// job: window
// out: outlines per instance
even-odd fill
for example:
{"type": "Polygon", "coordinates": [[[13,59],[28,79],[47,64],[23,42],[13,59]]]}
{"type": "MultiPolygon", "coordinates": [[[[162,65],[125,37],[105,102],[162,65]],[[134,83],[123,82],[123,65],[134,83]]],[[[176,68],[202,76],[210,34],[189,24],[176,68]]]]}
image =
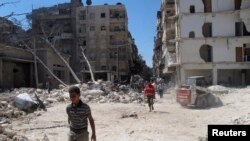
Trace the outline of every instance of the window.
{"type": "Polygon", "coordinates": [[[212,5],[211,0],[202,0],[204,5],[204,11],[205,13],[212,12],[212,5]]]}
{"type": "Polygon", "coordinates": [[[235,36],[249,36],[250,34],[246,29],[246,27],[244,23],[242,22],[236,22],[235,25],[235,36]]]}
{"type": "Polygon", "coordinates": [[[235,10],[240,10],[242,0],[234,0],[235,2],[235,10]]]}
{"type": "Polygon", "coordinates": [[[64,71],[60,70],[53,70],[53,73],[60,79],[64,80],[65,76],[64,75],[64,71]]]}
{"type": "Polygon", "coordinates": [[[101,13],[101,18],[105,18],[106,16],[106,14],[105,13],[101,13]]]}
{"type": "Polygon", "coordinates": [[[90,31],[95,31],[95,26],[90,26],[90,31]]]}
{"type": "Polygon", "coordinates": [[[116,66],[112,66],[112,71],[117,71],[117,67],[116,66]]]}
{"type": "Polygon", "coordinates": [[[195,38],[195,33],[196,32],[193,31],[189,32],[189,38],[195,38]]]}
{"type": "Polygon", "coordinates": [[[203,36],[206,37],[212,37],[212,23],[204,23],[203,27],[202,25],[202,31],[203,29],[202,33],[203,31],[203,36]]]}
{"type": "Polygon", "coordinates": [[[86,20],[86,12],[84,11],[80,11],[79,14],[79,20],[86,20]]]}
{"type": "Polygon", "coordinates": [[[212,46],[205,44],[206,45],[202,45],[200,48],[200,57],[206,62],[212,62],[213,61],[212,56],[212,46]]]}
{"type": "Polygon", "coordinates": [[[90,13],[89,18],[91,19],[95,19],[95,13],[90,13]]]}
{"type": "Polygon", "coordinates": [[[83,46],[86,46],[86,40],[83,40],[83,46]]]}
{"type": "Polygon", "coordinates": [[[192,5],[190,7],[190,13],[195,13],[195,7],[196,6],[192,5]]]}
{"type": "Polygon", "coordinates": [[[106,30],[105,26],[101,26],[101,31],[102,31],[106,30]]]}
{"type": "Polygon", "coordinates": [[[107,67],[105,66],[101,66],[101,70],[107,70],[107,67]]]}

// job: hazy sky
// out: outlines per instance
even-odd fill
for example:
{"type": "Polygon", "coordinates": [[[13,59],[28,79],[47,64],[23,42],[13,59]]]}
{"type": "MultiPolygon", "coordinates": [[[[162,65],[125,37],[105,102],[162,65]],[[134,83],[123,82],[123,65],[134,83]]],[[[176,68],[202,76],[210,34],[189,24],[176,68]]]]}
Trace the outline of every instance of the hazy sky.
{"type": "MultiPolygon", "coordinates": [[[[160,7],[161,0],[92,0],[92,5],[102,5],[105,3],[107,3],[111,5],[116,3],[119,2],[123,3],[126,7],[128,16],[128,20],[129,30],[132,34],[132,35],[139,50],[139,53],[142,55],[148,66],[152,67],[152,60],[154,41],[154,37],[156,34],[156,14],[160,7]]],[[[70,0],[0,0],[0,4],[6,2],[18,2],[14,4],[11,4],[0,7],[0,16],[7,15],[12,12],[19,14],[22,13],[27,13],[32,11],[32,5],[34,9],[41,7],[47,7],[52,6],[56,4],[68,2],[70,2],[70,0]]],[[[25,16],[20,16],[17,18],[25,23],[25,16]]],[[[86,5],[86,0],[83,0],[84,5],[86,5]]]]}

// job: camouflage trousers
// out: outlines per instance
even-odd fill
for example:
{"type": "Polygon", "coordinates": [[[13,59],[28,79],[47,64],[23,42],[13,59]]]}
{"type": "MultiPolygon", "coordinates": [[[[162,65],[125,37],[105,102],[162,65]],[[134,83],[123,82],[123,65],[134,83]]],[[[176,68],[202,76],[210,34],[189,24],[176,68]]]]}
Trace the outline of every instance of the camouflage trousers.
{"type": "Polygon", "coordinates": [[[89,141],[89,136],[88,138],[89,134],[88,131],[85,131],[81,133],[77,134],[71,131],[70,131],[68,135],[68,141],[89,141]]]}

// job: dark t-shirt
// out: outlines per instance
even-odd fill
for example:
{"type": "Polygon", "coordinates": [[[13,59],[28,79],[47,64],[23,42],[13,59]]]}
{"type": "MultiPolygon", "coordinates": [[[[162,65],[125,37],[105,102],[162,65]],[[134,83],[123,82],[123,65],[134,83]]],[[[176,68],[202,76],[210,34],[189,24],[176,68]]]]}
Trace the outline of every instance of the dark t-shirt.
{"type": "Polygon", "coordinates": [[[66,109],[68,116],[69,120],[70,128],[72,131],[83,130],[83,129],[86,130],[88,126],[87,116],[91,113],[90,107],[86,104],[81,101],[80,102],[78,105],[74,106],[72,105],[74,104],[69,104],[66,109]]]}

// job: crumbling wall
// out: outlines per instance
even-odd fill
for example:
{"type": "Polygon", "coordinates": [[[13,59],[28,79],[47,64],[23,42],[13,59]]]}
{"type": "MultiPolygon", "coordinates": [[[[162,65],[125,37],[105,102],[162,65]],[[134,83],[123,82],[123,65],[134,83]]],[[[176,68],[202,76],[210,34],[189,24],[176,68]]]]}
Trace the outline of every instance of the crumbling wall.
{"type": "MultiPolygon", "coordinates": [[[[248,10],[241,10],[240,13],[240,18],[244,23],[246,27],[246,29],[249,33],[250,31],[250,15],[249,17],[250,13],[250,9],[246,9],[248,10]]],[[[250,5],[250,0],[249,3],[250,5]]]]}

